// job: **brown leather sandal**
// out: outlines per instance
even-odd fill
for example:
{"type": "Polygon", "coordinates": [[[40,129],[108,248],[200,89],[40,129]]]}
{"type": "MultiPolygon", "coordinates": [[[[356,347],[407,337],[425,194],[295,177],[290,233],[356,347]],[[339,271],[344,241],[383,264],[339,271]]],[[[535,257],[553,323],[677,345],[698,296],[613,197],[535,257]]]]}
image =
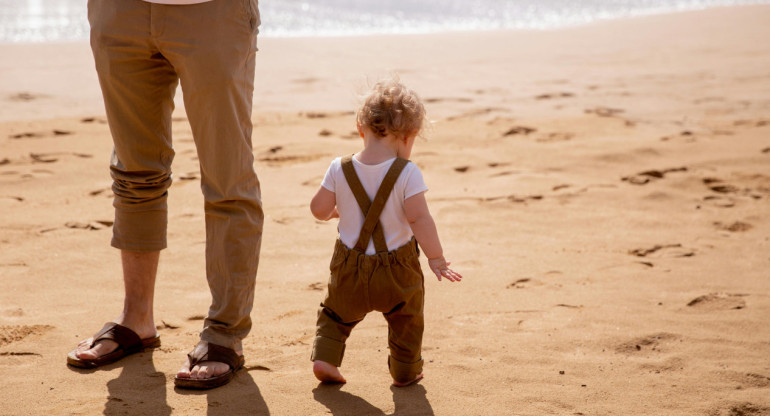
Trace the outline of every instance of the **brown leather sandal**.
{"type": "Polygon", "coordinates": [[[106,365],[117,361],[127,356],[143,351],[147,349],[160,347],[161,344],[159,335],[146,339],[142,339],[132,330],[124,326],[109,321],[98,333],[93,336],[93,340],[89,348],[93,348],[96,343],[101,340],[114,340],[118,345],[117,349],[112,352],[93,359],[82,359],[76,356],[77,348],[68,353],[67,360],[67,364],[75,367],[91,369],[106,365]]]}
{"type": "Polygon", "coordinates": [[[183,378],[176,376],[174,382],[176,387],[190,389],[209,389],[218,387],[229,383],[234,377],[236,372],[243,367],[245,360],[244,356],[239,356],[235,351],[229,348],[203,341],[202,340],[188,356],[191,369],[200,362],[207,361],[221,362],[229,365],[230,369],[226,372],[215,377],[203,379],[183,378]]]}

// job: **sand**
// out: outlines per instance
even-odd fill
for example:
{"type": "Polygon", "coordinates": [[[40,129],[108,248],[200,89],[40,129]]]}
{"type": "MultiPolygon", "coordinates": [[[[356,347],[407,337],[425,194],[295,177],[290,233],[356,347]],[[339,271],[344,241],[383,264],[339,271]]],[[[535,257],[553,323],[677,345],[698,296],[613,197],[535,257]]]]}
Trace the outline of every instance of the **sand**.
{"type": "Polygon", "coordinates": [[[210,300],[204,274],[204,226],[196,154],[183,108],[177,108],[174,121],[175,181],[170,191],[169,248],[162,253],[154,311],[164,347],[91,372],[66,367],[66,352],[118,314],[123,304],[118,252],[110,247],[112,212],[108,162],[111,144],[88,44],[0,45],[0,415],[178,414],[339,415],[770,415],[770,48],[770,6],[748,6],[632,19],[548,32],[500,32],[319,39],[260,39],[254,114],[256,168],[262,183],[266,220],[251,334],[245,342],[246,367],[229,386],[200,394],[174,390],[172,377],[195,342],[210,300]],[[342,370],[349,382],[342,386],[320,385],[312,376],[309,359],[317,307],[323,296],[336,225],[314,221],[307,206],[332,156],[356,151],[362,144],[353,133],[356,88],[392,70],[423,95],[434,124],[412,154],[431,189],[427,195],[448,257],[465,277],[463,283],[438,282],[426,273],[425,380],[407,389],[390,388],[385,320],[373,313],[352,333],[342,370]]]}

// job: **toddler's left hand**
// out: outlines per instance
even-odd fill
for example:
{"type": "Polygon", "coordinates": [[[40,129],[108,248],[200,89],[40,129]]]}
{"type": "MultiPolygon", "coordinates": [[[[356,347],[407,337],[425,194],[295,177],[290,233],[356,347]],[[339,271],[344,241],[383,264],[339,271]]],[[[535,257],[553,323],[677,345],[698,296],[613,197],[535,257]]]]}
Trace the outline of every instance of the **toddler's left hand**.
{"type": "Polygon", "coordinates": [[[462,275],[456,272],[449,268],[450,262],[447,262],[443,256],[435,258],[428,260],[430,268],[436,276],[439,281],[442,281],[442,276],[448,280],[454,282],[458,282],[462,280],[462,275]]]}

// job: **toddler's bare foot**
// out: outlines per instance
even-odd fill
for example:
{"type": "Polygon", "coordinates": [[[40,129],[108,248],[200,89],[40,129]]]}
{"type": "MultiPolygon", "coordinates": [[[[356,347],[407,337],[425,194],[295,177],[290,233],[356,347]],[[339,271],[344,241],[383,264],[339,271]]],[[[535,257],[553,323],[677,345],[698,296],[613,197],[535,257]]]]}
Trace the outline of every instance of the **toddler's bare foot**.
{"type": "Polygon", "coordinates": [[[342,375],[337,367],[333,365],[323,361],[319,360],[315,360],[313,366],[313,371],[317,379],[322,382],[331,383],[346,383],[346,379],[342,375]]]}
{"type": "Polygon", "coordinates": [[[418,375],[412,380],[407,382],[399,382],[394,380],[393,385],[393,386],[398,387],[405,387],[415,383],[419,381],[424,377],[423,373],[422,373],[418,375]]]}

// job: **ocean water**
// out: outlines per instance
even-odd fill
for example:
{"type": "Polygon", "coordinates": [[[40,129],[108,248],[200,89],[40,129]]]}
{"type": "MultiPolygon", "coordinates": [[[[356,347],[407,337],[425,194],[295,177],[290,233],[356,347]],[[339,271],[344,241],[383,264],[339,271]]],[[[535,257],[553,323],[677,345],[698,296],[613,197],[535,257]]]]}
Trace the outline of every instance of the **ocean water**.
{"type": "MultiPolygon", "coordinates": [[[[261,35],[273,37],[325,36],[349,36],[354,35],[509,29],[552,29],[591,23],[596,21],[726,6],[770,3],[770,0],[315,0],[262,0],[259,5],[262,16],[261,35]]],[[[0,0],[0,43],[84,41],[88,38],[88,24],[86,18],[86,0],[0,0]]]]}

